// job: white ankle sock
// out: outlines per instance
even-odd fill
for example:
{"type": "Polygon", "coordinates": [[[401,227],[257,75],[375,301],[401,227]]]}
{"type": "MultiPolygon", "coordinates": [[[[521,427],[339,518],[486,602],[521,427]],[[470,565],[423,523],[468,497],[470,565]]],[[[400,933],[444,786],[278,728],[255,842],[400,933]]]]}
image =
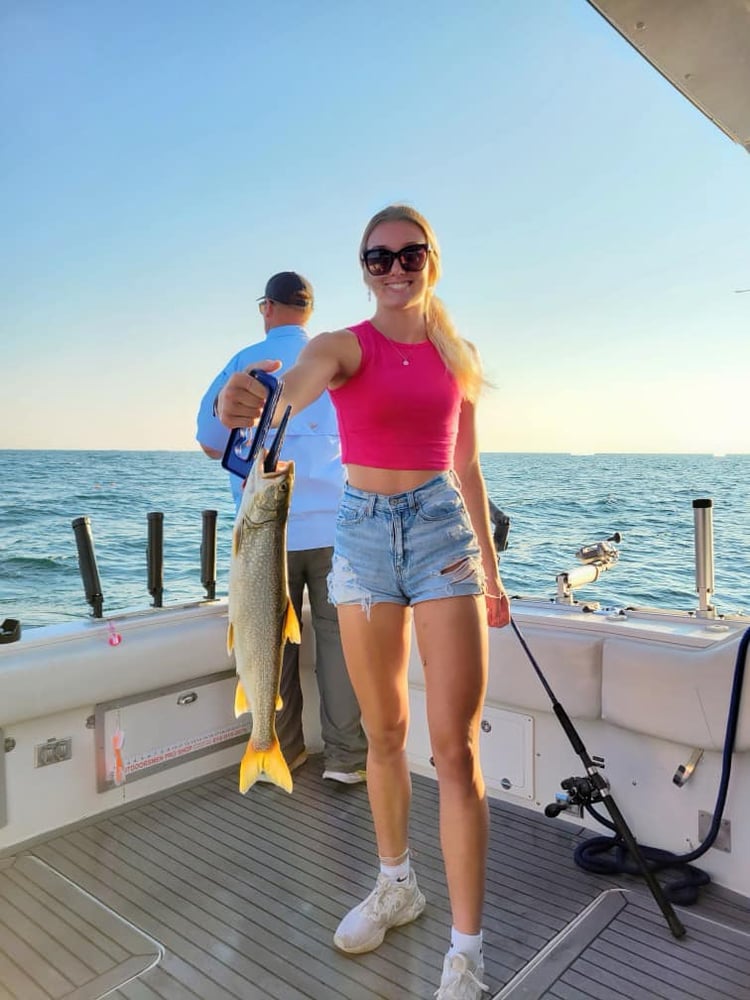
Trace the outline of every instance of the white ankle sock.
{"type": "Polygon", "coordinates": [[[402,883],[408,880],[410,872],[410,861],[408,849],[396,864],[388,864],[394,859],[380,859],[380,872],[394,882],[402,883]]]}
{"type": "Polygon", "coordinates": [[[469,935],[458,932],[453,926],[451,929],[451,943],[449,954],[459,952],[463,954],[475,965],[477,965],[482,956],[482,950],[483,936],[482,931],[475,935],[469,935]]]}

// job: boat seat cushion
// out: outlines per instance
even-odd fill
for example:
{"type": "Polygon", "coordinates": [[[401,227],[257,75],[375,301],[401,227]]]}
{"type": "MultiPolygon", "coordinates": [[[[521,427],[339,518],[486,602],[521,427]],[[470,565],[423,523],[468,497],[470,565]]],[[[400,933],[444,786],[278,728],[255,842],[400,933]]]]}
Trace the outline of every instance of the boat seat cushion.
{"type": "MultiPolygon", "coordinates": [[[[723,749],[737,649],[739,640],[705,648],[688,648],[665,644],[658,646],[640,640],[606,639],[603,654],[602,683],[602,716],[606,721],[631,730],[691,747],[715,750],[723,749]]],[[[740,712],[735,751],[740,752],[750,750],[750,681],[746,675],[743,705],[740,712]]]]}
{"type": "MultiPolygon", "coordinates": [[[[590,720],[599,719],[601,714],[601,638],[572,632],[568,634],[542,626],[524,625],[522,629],[524,638],[550,685],[571,718],[590,720]]],[[[490,660],[492,667],[488,681],[486,700],[487,704],[533,711],[552,711],[551,702],[513,629],[490,629],[490,660]]],[[[424,677],[419,653],[413,640],[409,668],[409,683],[424,688],[424,677]]]]}

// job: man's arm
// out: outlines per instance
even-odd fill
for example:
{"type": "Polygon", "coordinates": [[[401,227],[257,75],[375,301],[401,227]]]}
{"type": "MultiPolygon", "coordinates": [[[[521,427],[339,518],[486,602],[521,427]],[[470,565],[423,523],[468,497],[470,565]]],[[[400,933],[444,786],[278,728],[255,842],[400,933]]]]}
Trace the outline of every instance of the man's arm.
{"type": "Polygon", "coordinates": [[[203,396],[199,405],[196,422],[196,439],[205,454],[212,459],[222,459],[229,435],[227,428],[223,425],[218,416],[216,405],[219,392],[237,370],[236,356],[229,363],[213,380],[203,396]]]}

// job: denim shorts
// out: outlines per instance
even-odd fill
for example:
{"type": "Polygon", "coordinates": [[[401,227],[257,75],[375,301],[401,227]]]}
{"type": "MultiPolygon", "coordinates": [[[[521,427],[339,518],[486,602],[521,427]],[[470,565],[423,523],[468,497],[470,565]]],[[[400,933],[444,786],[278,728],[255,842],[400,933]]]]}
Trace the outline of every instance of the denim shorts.
{"type": "Polygon", "coordinates": [[[333,563],[328,579],[329,600],[336,605],[361,604],[367,611],[372,604],[385,602],[406,605],[448,597],[483,594],[484,576],[479,547],[455,475],[451,472],[441,472],[425,484],[407,492],[386,495],[362,491],[346,484],[337,516],[333,563]]]}

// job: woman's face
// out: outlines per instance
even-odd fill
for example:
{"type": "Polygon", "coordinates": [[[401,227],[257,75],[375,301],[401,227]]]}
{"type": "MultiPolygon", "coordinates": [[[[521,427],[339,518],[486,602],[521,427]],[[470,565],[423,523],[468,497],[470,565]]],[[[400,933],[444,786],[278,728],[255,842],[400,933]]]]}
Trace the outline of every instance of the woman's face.
{"type": "MultiPolygon", "coordinates": [[[[404,308],[423,303],[428,293],[428,284],[429,260],[421,271],[406,271],[396,257],[389,272],[383,275],[375,276],[370,274],[363,264],[363,270],[365,282],[375,295],[379,305],[390,308],[404,308]]],[[[395,252],[414,244],[426,245],[427,241],[421,228],[414,222],[407,220],[385,221],[376,226],[368,237],[366,249],[384,248],[395,252]]]]}

